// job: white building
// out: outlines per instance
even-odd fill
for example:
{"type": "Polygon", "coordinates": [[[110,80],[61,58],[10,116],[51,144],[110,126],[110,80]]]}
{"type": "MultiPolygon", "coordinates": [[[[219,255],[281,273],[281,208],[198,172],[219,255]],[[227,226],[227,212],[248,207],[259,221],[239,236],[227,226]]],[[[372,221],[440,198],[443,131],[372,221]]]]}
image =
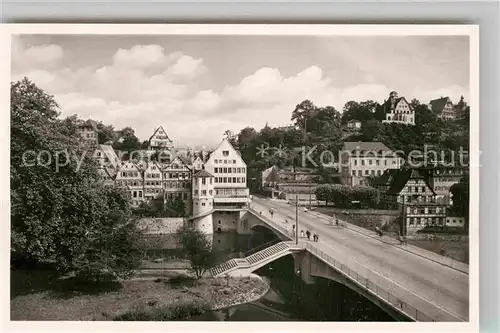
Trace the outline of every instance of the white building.
{"type": "Polygon", "coordinates": [[[361,125],[362,125],[361,121],[353,119],[352,119],[347,122],[347,128],[350,130],[356,131],[361,129],[361,125]]]}
{"type": "Polygon", "coordinates": [[[449,97],[440,97],[442,98],[431,100],[428,105],[428,108],[435,113],[437,117],[443,119],[448,120],[452,120],[456,118],[456,110],[455,106],[452,101],[449,97]]]}
{"type": "Polygon", "coordinates": [[[96,148],[93,154],[93,158],[98,161],[101,167],[117,168],[121,165],[121,161],[114,150],[111,145],[100,144],[96,148]]]}
{"type": "Polygon", "coordinates": [[[404,159],[400,157],[381,142],[345,142],[341,154],[341,176],[343,184],[354,186],[359,185],[368,185],[367,177],[372,177],[381,176],[387,169],[399,169],[404,163],[404,159]]]}
{"type": "Polygon", "coordinates": [[[119,168],[116,176],[115,181],[116,186],[125,188],[129,191],[131,198],[133,206],[138,206],[141,202],[145,201],[144,196],[144,186],[143,177],[140,170],[134,163],[130,162],[126,162],[119,168]]]}
{"type": "Polygon", "coordinates": [[[415,112],[411,106],[408,102],[404,97],[398,97],[398,93],[393,90],[390,94],[389,99],[385,101],[383,105],[385,112],[386,119],[381,122],[386,123],[395,123],[411,125],[415,125],[415,112]]]}
{"type": "Polygon", "coordinates": [[[214,176],[212,175],[204,169],[202,169],[194,174],[192,178],[193,198],[193,216],[192,218],[195,228],[206,234],[213,234],[214,229],[213,226],[213,219],[212,215],[214,207],[214,176]]]}
{"type": "Polygon", "coordinates": [[[213,151],[205,165],[205,170],[214,176],[214,188],[215,190],[214,205],[220,207],[247,207],[249,200],[249,190],[246,183],[247,175],[246,164],[238,152],[233,147],[225,137],[218,147],[213,151]]]}
{"type": "Polygon", "coordinates": [[[179,157],[177,157],[172,160],[173,161],[162,169],[163,175],[163,185],[165,196],[164,194],[165,203],[177,200],[182,200],[184,201],[187,213],[191,211],[192,181],[192,172],[188,165],[179,157]]]}
{"type": "Polygon", "coordinates": [[[144,172],[144,196],[146,200],[151,200],[160,197],[163,201],[163,187],[162,172],[160,167],[157,162],[148,162],[146,168],[144,172]]]}
{"type": "Polygon", "coordinates": [[[149,142],[149,148],[153,150],[169,150],[173,148],[173,143],[162,126],[158,127],[154,131],[153,135],[150,137],[149,142]]]}

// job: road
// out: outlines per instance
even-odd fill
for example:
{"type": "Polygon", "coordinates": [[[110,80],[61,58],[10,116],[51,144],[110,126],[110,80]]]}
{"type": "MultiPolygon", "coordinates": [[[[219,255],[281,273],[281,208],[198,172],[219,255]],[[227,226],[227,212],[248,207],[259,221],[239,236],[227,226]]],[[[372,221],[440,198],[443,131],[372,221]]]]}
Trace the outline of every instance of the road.
{"type": "MultiPolygon", "coordinates": [[[[469,275],[462,272],[406,251],[396,246],[391,245],[348,229],[331,225],[324,220],[307,213],[299,209],[299,231],[308,229],[319,234],[321,244],[350,256],[358,262],[392,281],[443,308],[452,314],[465,320],[469,319],[469,275]]],[[[290,231],[295,221],[295,207],[284,202],[254,197],[252,201],[252,208],[266,212],[273,207],[275,211],[273,220],[290,221],[286,226],[290,231]]]]}

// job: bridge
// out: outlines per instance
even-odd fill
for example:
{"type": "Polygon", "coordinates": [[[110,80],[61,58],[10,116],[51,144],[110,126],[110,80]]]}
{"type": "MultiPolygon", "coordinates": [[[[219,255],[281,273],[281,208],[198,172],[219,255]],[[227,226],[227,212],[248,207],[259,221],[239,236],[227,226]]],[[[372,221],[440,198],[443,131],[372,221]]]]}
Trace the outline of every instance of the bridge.
{"type": "Polygon", "coordinates": [[[299,273],[306,283],[314,283],[314,278],[321,277],[340,282],[361,294],[385,309],[397,312],[412,320],[420,321],[460,322],[469,320],[469,286],[468,265],[455,262],[430,252],[407,245],[397,245],[355,229],[332,225],[328,218],[315,213],[299,211],[299,230],[309,229],[319,234],[319,241],[315,242],[302,239],[296,244],[292,227],[295,223],[295,208],[285,202],[253,197],[250,209],[242,218],[240,231],[249,230],[257,226],[264,226],[276,233],[281,241],[241,258],[234,258],[213,268],[211,272],[213,276],[244,276],[273,261],[287,255],[294,256],[294,270],[299,273]],[[275,210],[271,216],[270,209],[275,210]]]}

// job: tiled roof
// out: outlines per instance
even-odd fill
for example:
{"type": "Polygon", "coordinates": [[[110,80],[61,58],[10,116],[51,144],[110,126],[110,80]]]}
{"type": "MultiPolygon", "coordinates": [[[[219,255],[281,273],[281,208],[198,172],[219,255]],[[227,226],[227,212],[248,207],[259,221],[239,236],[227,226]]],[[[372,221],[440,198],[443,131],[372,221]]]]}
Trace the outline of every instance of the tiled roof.
{"type": "Polygon", "coordinates": [[[388,189],[387,194],[394,195],[398,195],[402,190],[410,179],[419,179],[424,180],[429,188],[434,192],[428,182],[426,176],[421,173],[416,169],[412,168],[398,170],[394,176],[392,183],[388,189]]]}
{"type": "Polygon", "coordinates": [[[195,173],[193,177],[206,178],[213,177],[213,175],[208,172],[204,169],[201,170],[195,173]]]}
{"type": "Polygon", "coordinates": [[[344,142],[344,150],[353,151],[357,149],[365,151],[371,151],[375,152],[382,151],[392,151],[387,146],[380,142],[344,142]]]}
{"type": "Polygon", "coordinates": [[[375,180],[376,185],[390,185],[394,179],[395,176],[399,170],[397,169],[388,169],[379,177],[375,180]]]}
{"type": "Polygon", "coordinates": [[[431,100],[429,103],[431,106],[433,112],[441,112],[445,106],[448,101],[449,98],[447,97],[440,97],[442,98],[431,100]]]}

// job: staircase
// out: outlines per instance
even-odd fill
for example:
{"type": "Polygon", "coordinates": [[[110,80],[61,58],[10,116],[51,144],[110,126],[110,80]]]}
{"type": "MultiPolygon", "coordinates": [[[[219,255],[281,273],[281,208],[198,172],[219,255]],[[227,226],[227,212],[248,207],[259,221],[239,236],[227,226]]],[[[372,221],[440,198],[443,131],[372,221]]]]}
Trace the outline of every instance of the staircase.
{"type": "Polygon", "coordinates": [[[262,266],[261,264],[268,259],[277,255],[282,254],[286,254],[292,250],[296,250],[295,247],[291,247],[287,242],[279,242],[253,254],[245,258],[231,259],[216,266],[211,269],[210,271],[213,277],[221,276],[240,269],[249,269],[252,271],[262,266]]]}
{"type": "Polygon", "coordinates": [[[223,274],[223,273],[231,270],[238,266],[238,264],[236,260],[235,259],[231,259],[216,266],[210,270],[211,273],[213,277],[223,274]]]}

